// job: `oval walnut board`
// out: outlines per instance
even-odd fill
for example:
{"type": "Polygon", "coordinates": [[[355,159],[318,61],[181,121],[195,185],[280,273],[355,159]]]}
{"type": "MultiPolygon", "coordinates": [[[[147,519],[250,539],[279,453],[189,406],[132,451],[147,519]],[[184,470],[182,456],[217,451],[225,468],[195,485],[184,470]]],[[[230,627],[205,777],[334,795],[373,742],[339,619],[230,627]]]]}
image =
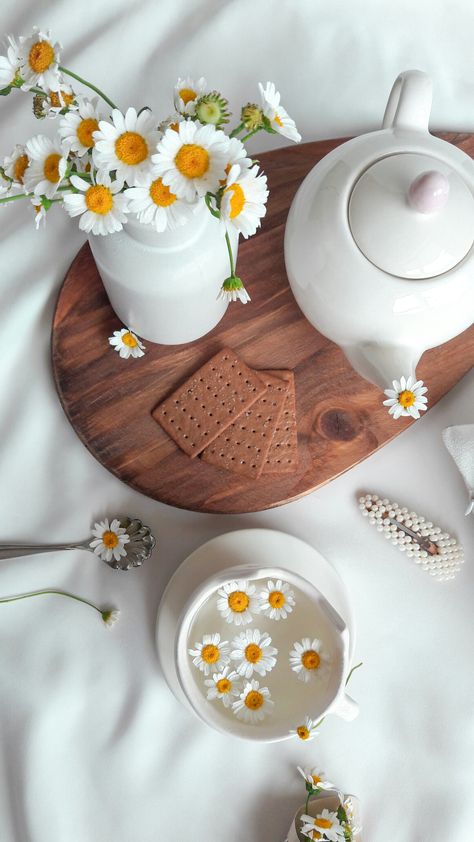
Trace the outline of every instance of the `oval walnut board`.
{"type": "MultiPolygon", "coordinates": [[[[340,139],[289,147],[258,156],[269,180],[270,200],[260,233],[239,246],[238,270],[253,298],[250,304],[232,303],[220,324],[211,333],[193,343],[176,347],[148,343],[145,357],[123,361],[106,340],[122,326],[109,304],[88,245],[84,245],[70,267],[59,296],[53,324],[52,346],[54,374],[61,402],[72,425],[88,449],[112,473],[137,490],[164,503],[201,512],[238,513],[256,511],[284,504],[308,493],[360,462],[414,422],[406,418],[394,421],[382,404],[383,394],[355,373],[338,347],[314,330],[300,311],[288,286],[283,257],[284,228],[289,206],[300,183],[319,158],[344,141],[340,139]],[[299,448],[299,465],[294,474],[248,480],[183,454],[150,415],[153,408],[224,345],[234,349],[249,366],[258,369],[292,369],[295,375],[299,448]]],[[[433,406],[474,364],[474,326],[455,339],[424,354],[417,372],[429,387],[429,406],[433,406]]],[[[449,134],[442,136],[474,156],[474,135],[449,134]]]]}

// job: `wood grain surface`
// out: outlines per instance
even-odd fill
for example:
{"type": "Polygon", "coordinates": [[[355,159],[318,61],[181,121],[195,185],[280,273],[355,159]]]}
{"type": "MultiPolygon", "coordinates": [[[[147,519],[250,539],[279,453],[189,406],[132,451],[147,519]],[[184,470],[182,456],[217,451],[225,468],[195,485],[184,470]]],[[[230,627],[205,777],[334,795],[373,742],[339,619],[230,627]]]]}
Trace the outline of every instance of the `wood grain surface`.
{"type": "MultiPolygon", "coordinates": [[[[89,451],[111,472],[138,491],[167,504],[202,512],[241,513],[274,507],[303,496],[360,462],[414,422],[407,419],[393,420],[382,405],[383,394],[353,372],[340,349],[313,329],[297,306],[287,282],[283,254],[284,227],[290,203],[300,183],[315,163],[345,139],[338,139],[293,146],[258,156],[268,177],[270,192],[268,211],[259,234],[239,246],[238,271],[253,298],[249,305],[232,304],[220,324],[210,334],[189,345],[167,346],[148,343],[145,357],[123,361],[108,344],[108,336],[123,326],[112,311],[87,244],[83,246],[70,267],[59,295],[53,324],[52,343],[53,368],[59,396],[69,420],[89,451]],[[294,474],[263,476],[257,480],[243,478],[183,454],[151,416],[152,408],[224,345],[234,349],[248,365],[257,369],[291,369],[295,376],[298,426],[299,464],[294,474]]],[[[429,387],[429,406],[433,406],[474,364],[474,326],[448,343],[424,354],[417,372],[429,387]]],[[[474,156],[474,136],[470,134],[445,134],[441,136],[474,156]]]]}

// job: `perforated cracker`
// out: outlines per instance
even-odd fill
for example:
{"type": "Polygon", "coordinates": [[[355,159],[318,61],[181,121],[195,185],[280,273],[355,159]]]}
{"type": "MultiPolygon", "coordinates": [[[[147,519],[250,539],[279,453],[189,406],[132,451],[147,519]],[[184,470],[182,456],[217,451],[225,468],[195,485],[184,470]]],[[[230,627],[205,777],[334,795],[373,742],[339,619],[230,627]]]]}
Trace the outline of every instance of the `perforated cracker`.
{"type": "Polygon", "coordinates": [[[288,390],[282,414],[275,430],[265,464],[262,472],[264,476],[269,473],[280,474],[289,473],[296,470],[298,463],[298,449],[295,390],[293,373],[289,371],[270,371],[272,375],[281,377],[288,382],[288,390]]]}
{"type": "Polygon", "coordinates": [[[192,457],[196,456],[223,431],[227,429],[234,419],[249,407],[267,390],[259,375],[248,367],[232,350],[225,348],[213,357],[172,394],[153,410],[152,415],[182,450],[192,457]]]}
{"type": "Polygon", "coordinates": [[[267,387],[267,390],[203,451],[201,458],[208,463],[226,469],[243,476],[259,477],[265,464],[274,433],[284,407],[288,386],[286,381],[260,370],[259,375],[267,387]]]}

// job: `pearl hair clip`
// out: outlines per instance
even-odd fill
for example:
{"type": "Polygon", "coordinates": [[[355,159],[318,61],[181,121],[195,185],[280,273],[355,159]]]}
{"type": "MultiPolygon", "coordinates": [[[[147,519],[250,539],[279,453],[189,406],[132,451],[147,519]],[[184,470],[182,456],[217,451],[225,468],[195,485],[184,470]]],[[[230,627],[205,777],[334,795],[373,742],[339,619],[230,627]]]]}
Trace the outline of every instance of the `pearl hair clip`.
{"type": "Polygon", "coordinates": [[[389,540],[424,570],[439,581],[451,580],[459,571],[464,561],[463,547],[453,537],[414,512],[377,495],[367,494],[359,498],[359,507],[363,516],[368,517],[370,523],[389,540]]]}

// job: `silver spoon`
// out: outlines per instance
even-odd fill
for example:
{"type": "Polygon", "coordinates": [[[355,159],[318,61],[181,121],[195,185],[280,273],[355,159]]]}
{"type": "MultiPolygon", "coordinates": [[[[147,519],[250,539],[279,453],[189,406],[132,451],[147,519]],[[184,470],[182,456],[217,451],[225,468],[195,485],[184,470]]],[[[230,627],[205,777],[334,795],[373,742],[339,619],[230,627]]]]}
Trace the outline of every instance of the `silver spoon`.
{"type": "Polygon", "coordinates": [[[127,516],[117,516],[121,527],[125,529],[130,539],[125,545],[126,555],[117,560],[113,558],[108,562],[96,554],[90,545],[93,535],[81,542],[58,545],[34,545],[0,544],[0,559],[9,559],[41,553],[45,553],[58,551],[84,549],[90,552],[110,567],[114,569],[127,570],[141,566],[151,555],[156,544],[156,540],[149,527],[145,526],[139,518],[131,518],[127,516]]]}

